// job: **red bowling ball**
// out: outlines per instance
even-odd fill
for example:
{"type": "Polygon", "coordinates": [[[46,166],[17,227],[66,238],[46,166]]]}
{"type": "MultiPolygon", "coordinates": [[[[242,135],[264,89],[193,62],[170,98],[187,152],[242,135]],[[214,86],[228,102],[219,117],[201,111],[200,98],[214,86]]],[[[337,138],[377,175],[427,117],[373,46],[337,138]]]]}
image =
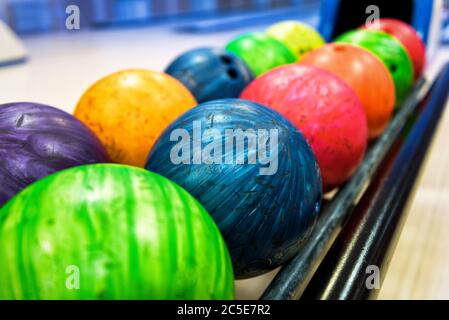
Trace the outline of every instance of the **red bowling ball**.
{"type": "Polygon", "coordinates": [[[425,65],[426,57],[426,49],[424,43],[419,35],[414,28],[407,24],[399,20],[395,19],[380,19],[378,24],[370,24],[364,27],[369,29],[373,29],[377,30],[382,31],[391,35],[398,39],[403,45],[406,49],[413,63],[414,67],[414,79],[417,80],[422,73],[423,69],[425,65]]]}
{"type": "Polygon", "coordinates": [[[241,98],[257,102],[270,107],[282,114],[294,124],[305,136],[316,156],[323,178],[323,190],[328,191],[339,186],[349,179],[363,159],[367,147],[368,133],[367,122],[363,107],[355,92],[338,77],[324,70],[308,65],[289,65],[280,67],[270,71],[253,81],[242,93],[241,98]]]}

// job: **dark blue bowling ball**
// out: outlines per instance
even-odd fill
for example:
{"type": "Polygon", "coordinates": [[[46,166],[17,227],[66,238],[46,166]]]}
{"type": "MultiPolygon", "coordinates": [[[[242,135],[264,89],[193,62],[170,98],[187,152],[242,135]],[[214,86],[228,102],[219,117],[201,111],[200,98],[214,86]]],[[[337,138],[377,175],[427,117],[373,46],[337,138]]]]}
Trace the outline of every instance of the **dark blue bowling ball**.
{"type": "Polygon", "coordinates": [[[321,178],[316,160],[309,146],[300,132],[289,122],[276,112],[262,105],[245,100],[233,99],[224,99],[201,104],[185,113],[167,128],[153,147],[146,164],[147,169],[167,177],[189,191],[211,214],[221,231],[231,252],[236,278],[246,278],[264,273],[281,265],[293,256],[310,233],[315,223],[321,201],[321,178]]]}
{"type": "Polygon", "coordinates": [[[192,93],[199,103],[218,99],[229,98],[237,98],[243,90],[253,79],[251,72],[243,61],[235,55],[229,53],[223,49],[215,48],[200,48],[188,51],[175,59],[166,70],[165,72],[176,78],[184,84],[192,93]]]}

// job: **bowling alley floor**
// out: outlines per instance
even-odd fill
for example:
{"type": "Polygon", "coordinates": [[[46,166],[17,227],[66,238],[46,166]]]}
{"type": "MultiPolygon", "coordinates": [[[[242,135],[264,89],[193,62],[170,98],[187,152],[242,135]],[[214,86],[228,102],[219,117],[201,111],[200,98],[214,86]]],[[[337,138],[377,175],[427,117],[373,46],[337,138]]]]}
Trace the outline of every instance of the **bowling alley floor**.
{"type": "MultiPolygon", "coordinates": [[[[389,267],[388,272],[379,296],[380,299],[449,299],[449,231],[449,150],[447,142],[449,131],[449,106],[447,106],[434,139],[433,143],[427,155],[426,163],[422,169],[420,178],[417,183],[414,198],[411,202],[406,222],[389,267]]],[[[449,59],[449,47],[440,47],[436,55],[429,65],[430,72],[440,69],[442,64],[449,59]]]]}
{"type": "MultiPolygon", "coordinates": [[[[40,35],[26,38],[25,43],[29,51],[30,59],[26,64],[0,68],[0,103],[16,101],[34,101],[56,106],[69,112],[73,111],[78,99],[87,87],[101,77],[117,70],[129,68],[140,68],[161,70],[178,54],[192,47],[205,46],[220,46],[235,35],[245,31],[263,29],[263,27],[252,27],[224,32],[193,34],[175,32],[172,27],[159,26],[150,28],[114,29],[100,31],[78,32],[40,35]]],[[[449,135],[449,107],[445,113],[430,151],[408,213],[408,218],[399,241],[379,297],[381,299],[449,299],[449,149],[447,139],[449,135]]],[[[270,276],[263,278],[238,283],[238,298],[257,298],[270,276]]],[[[442,64],[445,58],[449,58],[449,47],[441,48],[431,63],[432,69],[437,70],[442,64]]]]}

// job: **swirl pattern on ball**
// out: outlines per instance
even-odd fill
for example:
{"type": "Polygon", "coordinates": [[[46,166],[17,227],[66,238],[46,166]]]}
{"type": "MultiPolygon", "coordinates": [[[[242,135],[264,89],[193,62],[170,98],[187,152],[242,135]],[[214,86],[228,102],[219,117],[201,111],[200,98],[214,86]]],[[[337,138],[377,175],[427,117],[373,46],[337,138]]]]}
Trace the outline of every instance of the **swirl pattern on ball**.
{"type": "Polygon", "coordinates": [[[0,105],[0,164],[0,179],[1,183],[0,196],[0,206],[10,198],[31,183],[52,173],[78,165],[109,162],[106,152],[98,139],[89,129],[74,117],[63,111],[49,106],[33,103],[12,103],[0,105]]]}
{"type": "Polygon", "coordinates": [[[206,211],[191,195],[168,179],[142,169],[112,164],[101,164],[76,167],[45,178],[27,188],[0,210],[0,299],[232,299],[234,294],[234,283],[230,256],[218,229],[206,211]]]}
{"type": "Polygon", "coordinates": [[[237,279],[259,275],[273,269],[285,262],[294,255],[313,227],[321,203],[321,180],[318,167],[312,151],[300,132],[289,122],[273,110],[253,102],[236,99],[227,99],[204,103],[185,113],[167,128],[156,143],[149,156],[146,168],[163,175],[182,186],[201,202],[212,216],[220,229],[230,250],[237,279]],[[256,151],[246,143],[244,149],[225,148],[228,143],[232,144],[236,139],[225,132],[239,129],[243,132],[263,130],[276,130],[278,136],[277,169],[274,174],[261,174],[260,169],[265,166],[259,161],[252,165],[248,160],[256,151]],[[175,144],[190,149],[195,141],[205,147],[211,142],[210,137],[204,132],[211,129],[221,133],[222,139],[220,162],[194,164],[199,152],[195,150],[185,157],[183,163],[174,164],[170,156],[175,144]],[[194,138],[190,141],[172,141],[171,133],[181,128],[194,138]],[[200,123],[203,136],[195,136],[195,123],[200,123]],[[246,162],[239,164],[234,160],[243,155],[246,162]]]}

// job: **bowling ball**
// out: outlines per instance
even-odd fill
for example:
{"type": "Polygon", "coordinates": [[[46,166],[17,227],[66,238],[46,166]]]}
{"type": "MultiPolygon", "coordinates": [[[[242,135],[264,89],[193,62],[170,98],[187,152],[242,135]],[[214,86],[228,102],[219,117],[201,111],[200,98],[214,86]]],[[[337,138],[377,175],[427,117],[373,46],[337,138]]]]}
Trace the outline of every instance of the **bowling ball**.
{"type": "Polygon", "coordinates": [[[154,142],[167,125],[181,114],[197,104],[191,93],[177,80],[170,76],[163,73],[143,70],[127,70],[112,74],[98,81],[84,93],[75,109],[75,116],[83,122],[97,134],[114,162],[136,166],[143,167],[147,156],[154,142]]]}
{"type": "Polygon", "coordinates": [[[302,23],[294,21],[283,21],[273,25],[267,29],[267,34],[280,41],[286,45],[290,50],[298,58],[302,57],[303,55],[324,45],[325,42],[321,35],[312,27],[302,23]]]}
{"type": "Polygon", "coordinates": [[[363,159],[367,145],[368,133],[366,117],[361,103],[354,91],[338,77],[326,71],[312,66],[295,64],[274,69],[253,81],[242,94],[241,98],[257,102],[270,107],[284,116],[294,124],[304,135],[314,152],[321,170],[324,191],[328,191],[340,185],[349,179],[363,159]]]}
{"type": "Polygon", "coordinates": [[[277,267],[291,258],[312,230],[320,207],[321,195],[321,184],[319,170],[312,152],[302,135],[294,126],[277,113],[266,107],[252,102],[235,99],[226,99],[204,103],[187,112],[170,125],[161,136],[151,151],[146,168],[167,177],[187,190],[202,203],[215,220],[223,235],[231,254],[236,278],[246,278],[264,273],[277,267]]]}
{"type": "Polygon", "coordinates": [[[413,27],[399,20],[395,19],[391,19],[383,18],[385,19],[380,19],[378,24],[368,24],[365,28],[382,31],[391,35],[398,39],[406,49],[412,61],[414,68],[414,79],[417,80],[422,73],[425,64],[426,58],[426,49],[424,43],[419,35],[413,27]]]}
{"type": "Polygon", "coordinates": [[[186,191],[167,179],[142,169],[113,164],[82,166],[63,171],[39,181],[20,193],[0,210],[0,281],[2,285],[0,299],[211,299],[233,299],[234,283],[230,256],[218,229],[204,208],[186,191]]]}
{"type": "Polygon", "coordinates": [[[188,51],[175,59],[166,70],[166,73],[174,77],[184,84],[191,92],[199,103],[214,100],[225,98],[237,98],[243,90],[253,79],[251,72],[242,60],[236,56],[218,48],[200,48],[188,51]]]}
{"type": "Polygon", "coordinates": [[[295,55],[283,44],[277,40],[263,33],[246,33],[234,39],[226,45],[226,50],[240,57],[250,68],[254,76],[258,76],[278,66],[295,62],[297,59],[295,55]]]}
{"type": "Polygon", "coordinates": [[[73,116],[61,110],[45,105],[34,103],[10,103],[0,105],[0,185],[0,207],[8,200],[31,183],[48,175],[64,169],[85,164],[108,162],[109,160],[105,150],[96,136],[84,125],[73,116]]]}
{"type": "Polygon", "coordinates": [[[336,43],[327,45],[305,55],[300,61],[301,64],[313,65],[331,72],[337,75],[343,80],[355,91],[363,105],[367,117],[369,133],[369,138],[373,139],[381,135],[386,128],[392,115],[395,102],[395,89],[393,80],[388,70],[382,62],[374,55],[368,51],[362,48],[343,43],[336,43]]]}
{"type": "Polygon", "coordinates": [[[395,83],[396,97],[396,107],[400,106],[404,101],[412,89],[414,73],[412,62],[406,50],[399,41],[392,36],[383,32],[372,30],[365,30],[361,29],[359,30],[351,31],[344,34],[337,38],[336,42],[344,42],[360,46],[370,51],[380,58],[389,69],[395,83]]]}

